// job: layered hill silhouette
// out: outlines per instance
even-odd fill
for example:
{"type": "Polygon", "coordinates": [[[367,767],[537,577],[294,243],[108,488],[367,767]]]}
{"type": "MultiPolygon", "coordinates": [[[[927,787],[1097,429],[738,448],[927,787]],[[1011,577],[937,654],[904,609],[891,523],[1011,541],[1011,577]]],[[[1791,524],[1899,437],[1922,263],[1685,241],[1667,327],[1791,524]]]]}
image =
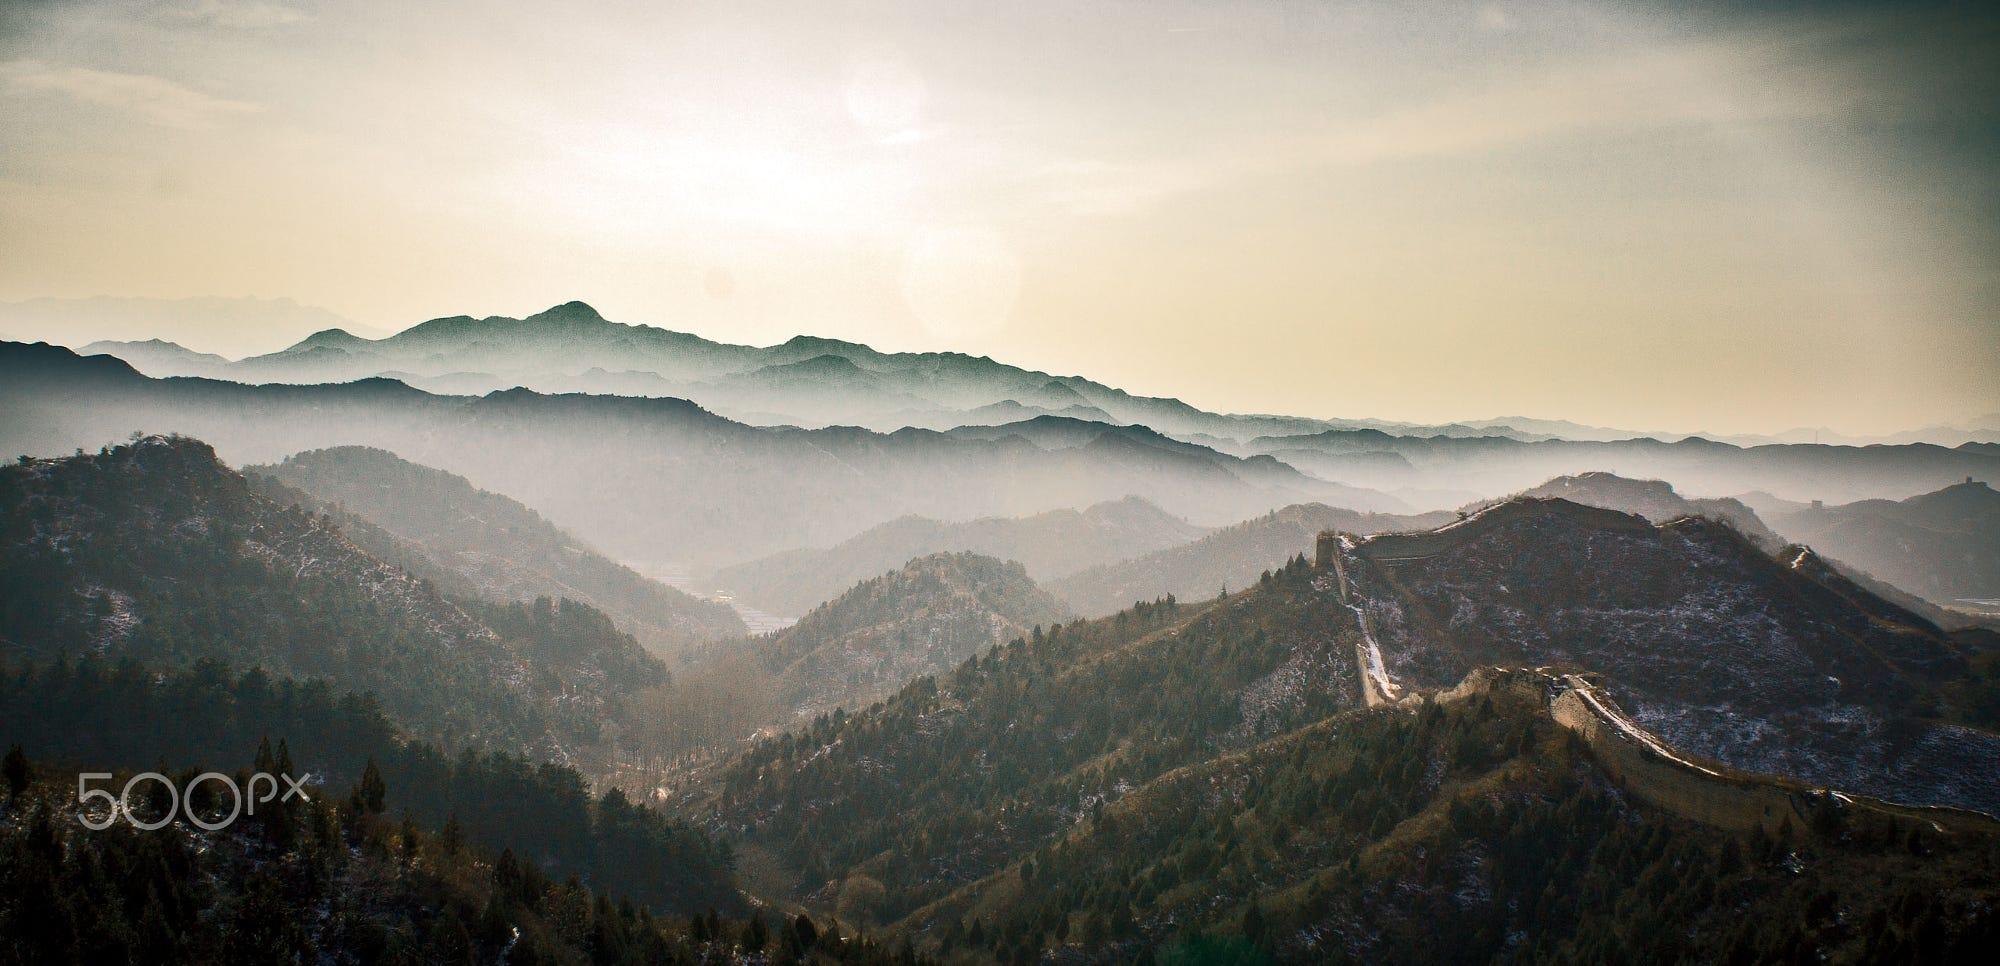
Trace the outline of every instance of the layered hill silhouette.
{"type": "Polygon", "coordinates": [[[986,518],[954,524],[913,515],[884,523],[829,548],[796,550],[718,570],[707,583],[759,609],[790,616],[800,615],[862,580],[895,568],[914,558],[940,552],[965,551],[1022,563],[1030,576],[1043,583],[1089,567],[1192,541],[1207,532],[1137,497],[1129,497],[1076,510],[1062,509],[1020,518],[986,518]]]}
{"type": "Polygon", "coordinates": [[[1959,805],[2000,812],[2000,741],[1989,705],[1962,692],[1981,647],[1865,590],[1800,546],[1768,554],[1727,524],[1692,516],[1658,526],[1638,516],[1552,499],[1519,498],[1493,506],[1434,532],[1364,538],[1345,555],[1347,577],[1391,678],[1411,688],[1445,688],[1479,666],[1560,666],[1599,674],[1636,721],[1684,750],[1746,769],[1922,804],[1959,805]]]}
{"type": "MultiPolygon", "coordinates": [[[[770,348],[734,345],[655,327],[610,322],[583,302],[569,302],[525,318],[457,316],[430,320],[383,339],[365,339],[335,328],[313,334],[285,350],[212,367],[190,360],[178,365],[157,350],[137,349],[133,361],[162,375],[203,375],[249,382],[326,383],[389,375],[454,393],[483,393],[522,385],[539,391],[663,395],[693,399],[709,409],[757,422],[774,420],[816,427],[844,423],[889,430],[907,426],[945,428],[966,422],[965,413],[989,406],[1019,405],[1026,416],[1091,409],[1119,422],[1145,423],[1168,432],[1209,432],[1226,437],[1316,430],[1328,425],[1314,420],[1277,416],[1242,416],[1208,413],[1174,399],[1135,396],[1076,376],[1056,376],[957,353],[884,353],[857,343],[802,335],[770,348]]],[[[125,348],[105,346],[122,356],[125,348]]]]}
{"type": "MultiPolygon", "coordinates": [[[[1986,483],[1968,478],[1965,482],[1900,501],[1870,500],[1835,506],[1773,503],[1771,523],[1789,538],[1861,569],[1867,573],[1940,605],[1963,605],[1977,600],[2000,601],[2000,496],[1986,483]]],[[[1983,609],[2000,613],[2000,604],[1986,604],[1983,609]]]]}
{"type": "Polygon", "coordinates": [[[1096,436],[1086,444],[1045,448],[1015,432],[975,440],[913,429],[884,435],[854,428],[811,429],[752,427],[722,418],[684,400],[502,392],[476,398],[435,396],[383,378],[330,386],[255,386],[199,379],[149,379],[110,357],[78,357],[59,347],[0,345],[0,368],[9,377],[0,392],[14,419],[0,429],[0,450],[54,454],[123,437],[135,429],[182,432],[209,440],[235,463],[269,462],[303,450],[340,445],[369,445],[460,476],[533,507],[558,525],[620,559],[677,561],[695,567],[724,565],[796,547],[834,544],[879,523],[912,513],[945,520],[1024,515],[1136,495],[1195,523],[1225,522],[1291,503],[1325,498],[1382,510],[1400,505],[1392,498],[1314,479],[1276,464],[1241,459],[1100,423],[1073,426],[1096,436]]]}
{"type": "Polygon", "coordinates": [[[1992,478],[2000,448],[1974,442],[1950,448],[1924,443],[1892,445],[1733,444],[1691,436],[1669,442],[1649,437],[1614,440],[1521,439],[1498,434],[1485,436],[1399,435],[1375,429],[1334,429],[1316,433],[1261,437],[1225,450],[1243,456],[1268,455],[1321,478],[1411,495],[1433,490],[1487,494],[1517,493],[1556,477],[1607,471],[1623,477],[1666,479],[1686,491],[1738,494],[1762,489],[1791,499],[1839,501],[1926,492],[1967,477],[1992,478]]]}
{"type": "MultiPolygon", "coordinates": [[[[234,356],[278,350],[312,332],[353,323],[336,313],[283,298],[198,297],[174,299],[132,297],[94,297],[86,298],[39,298],[0,303],[0,329],[10,339],[78,344],[71,339],[108,346],[163,344],[195,344],[234,356]]],[[[174,371],[161,374],[182,375],[194,373],[174,371]]],[[[189,352],[173,345],[178,352],[189,352]]]]}
{"type": "MultiPolygon", "coordinates": [[[[21,319],[8,338],[56,338],[86,319],[91,332],[106,318],[120,319],[108,329],[120,333],[82,348],[124,358],[149,375],[213,377],[248,382],[323,383],[386,376],[440,394],[477,395],[522,385],[540,392],[681,397],[744,422],[867,426],[881,431],[1009,422],[1045,415],[1146,425],[1181,438],[1231,450],[1247,442],[1258,453],[1271,437],[1284,444],[1319,433],[1350,434],[1365,442],[1377,433],[1409,438],[1494,438],[1525,442],[1676,442],[1700,438],[1686,433],[1615,429],[1563,420],[1516,416],[1442,424],[1212,413],[1168,397],[1139,397],[1079,376],[1057,376],[958,353],[885,353],[851,341],[803,335],[769,347],[734,345],[654,326],[610,322],[585,302],[570,301],[524,318],[454,316],[428,320],[390,336],[370,339],[339,328],[325,328],[280,351],[234,360],[184,348],[160,337],[195,313],[264,313],[284,318],[279,328],[297,331],[302,319],[339,320],[284,300],[41,300],[0,306],[0,315],[21,319]]],[[[1938,426],[1881,437],[1849,437],[1827,430],[1800,429],[1771,436],[1711,436],[1744,446],[1791,443],[1993,444],[2000,430],[1990,415],[1955,426],[1938,426]]],[[[1416,467],[1392,454],[1369,447],[1373,469],[1393,475],[1416,467]]],[[[1525,475],[1536,479],[1579,470],[1556,467],[1525,475]]],[[[1489,491],[1515,491],[1533,480],[1518,478],[1489,491]]]]}
{"type": "Polygon", "coordinates": [[[197,352],[168,341],[155,338],[135,341],[100,341],[87,344],[76,350],[81,355],[110,355],[127,362],[140,372],[154,376],[221,376],[232,361],[218,354],[197,352]]]}
{"type": "Polygon", "coordinates": [[[476,488],[463,477],[415,464],[382,450],[365,447],[340,447],[296,454],[279,463],[245,469],[253,482],[277,481],[269,495],[281,502],[299,498],[310,510],[347,515],[343,528],[364,545],[369,523],[378,526],[395,541],[370,551],[462,595],[502,602],[548,597],[576,599],[603,611],[650,649],[667,654],[678,654],[692,645],[746,634],[742,621],[727,605],[697,598],[649,579],[606,558],[512,499],[476,488]]]}

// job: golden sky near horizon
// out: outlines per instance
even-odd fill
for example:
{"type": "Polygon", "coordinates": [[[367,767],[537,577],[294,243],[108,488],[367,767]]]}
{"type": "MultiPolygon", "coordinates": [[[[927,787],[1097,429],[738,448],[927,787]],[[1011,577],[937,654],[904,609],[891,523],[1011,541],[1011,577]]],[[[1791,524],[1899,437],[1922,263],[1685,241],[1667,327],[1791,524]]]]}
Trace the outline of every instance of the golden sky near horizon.
{"type": "Polygon", "coordinates": [[[1268,3],[774,4],[752,3],[26,2],[0,12],[0,298],[287,296],[387,331],[442,315],[523,315],[576,298],[612,317],[760,345],[807,332],[898,350],[956,349],[1219,409],[1431,421],[1522,414],[1649,429],[1757,432],[1803,425],[1877,433],[2000,412],[2000,13],[1950,6],[1794,4],[1737,14],[1727,4],[1545,3],[1268,3]]]}

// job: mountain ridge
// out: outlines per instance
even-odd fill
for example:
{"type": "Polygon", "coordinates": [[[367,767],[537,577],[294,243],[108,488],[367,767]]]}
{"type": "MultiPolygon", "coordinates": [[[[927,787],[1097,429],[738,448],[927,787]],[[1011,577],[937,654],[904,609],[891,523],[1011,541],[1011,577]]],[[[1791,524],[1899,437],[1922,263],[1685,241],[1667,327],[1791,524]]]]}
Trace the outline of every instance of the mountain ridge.
{"type": "Polygon", "coordinates": [[[304,495],[314,510],[345,509],[419,547],[427,576],[449,574],[475,595],[502,603],[539,597],[571,597],[606,612],[655,652],[672,655],[700,643],[747,633],[742,621],[726,605],[705,601],[649,580],[601,556],[517,501],[476,488],[462,477],[406,461],[388,451],[363,447],[337,447],[294,454],[278,464],[245,467],[246,476],[276,480],[304,495]]]}
{"type": "Polygon", "coordinates": [[[601,632],[590,609],[540,600],[550,619],[566,619],[565,648],[533,650],[535,633],[502,635],[492,623],[513,616],[503,612],[474,615],[410,574],[363,551],[328,520],[265,499],[199,440],[154,436],[76,456],[24,461],[0,467],[0,571],[8,588],[0,629],[8,649],[36,659],[94,652],[172,668],[204,660],[329,681],[358,692],[373,692],[411,731],[456,745],[534,748],[539,755],[565,760],[599,740],[598,729],[626,690],[647,683],[633,669],[658,668],[629,638],[601,632]]]}
{"type": "MultiPolygon", "coordinates": [[[[1967,480],[1899,501],[1876,499],[1838,505],[1818,504],[1777,509],[1772,523],[1794,541],[1810,544],[1872,576],[1944,607],[1977,607],[1969,601],[2000,599],[2000,495],[1984,482],[1967,480]]],[[[2000,607],[1979,608],[1989,614],[2000,613],[2000,607]]]]}
{"type": "Polygon", "coordinates": [[[1990,760],[2000,769],[2000,738],[1982,706],[1953,695],[1969,673],[1969,651],[1930,622],[1863,590],[1796,546],[1772,556],[1728,524],[1691,516],[1656,525],[1639,516],[1547,498],[1515,498],[1433,532],[1365,537],[1342,555],[1388,672],[1407,687],[1447,687],[1476,665],[1569,665],[1604,675],[1636,720],[1674,744],[1752,771],[1786,775],[1894,800],[1970,806],[2000,815],[2000,787],[1964,763],[1990,760]]]}
{"type": "MultiPolygon", "coordinates": [[[[194,378],[149,379],[112,357],[79,358],[65,349],[0,344],[0,398],[19,418],[0,428],[0,447],[11,453],[58,453],[123,437],[134,429],[181,432],[211,441],[235,463],[264,463],[304,450],[339,445],[373,446],[458,475],[519,500],[595,546],[624,559],[675,560],[698,567],[720,566],[802,545],[836,543],[881,522],[912,513],[944,519],[1022,515],[1137,495],[1194,522],[1234,520],[1279,505],[1319,498],[1393,505],[1394,500],[1194,447],[1135,444],[1047,450],[1023,441],[969,439],[915,428],[884,434],[857,428],[756,427],[732,421],[685,399],[547,395],[520,387],[477,397],[436,396],[388,379],[322,386],[250,385],[194,378]],[[666,494],[707,507],[702,515],[653,513],[645,508],[666,494]],[[591,486],[581,487],[578,468],[590,468],[591,486]]],[[[1085,429],[1102,435],[1126,430],[1094,423],[1085,429]]]]}

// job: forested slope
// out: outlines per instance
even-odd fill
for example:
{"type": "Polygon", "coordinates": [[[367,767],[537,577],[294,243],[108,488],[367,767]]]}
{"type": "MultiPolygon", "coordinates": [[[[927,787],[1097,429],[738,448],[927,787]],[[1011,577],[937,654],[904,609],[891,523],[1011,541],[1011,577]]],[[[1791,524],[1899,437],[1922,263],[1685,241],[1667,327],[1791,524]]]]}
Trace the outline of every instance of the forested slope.
{"type": "Polygon", "coordinates": [[[606,613],[649,648],[664,653],[679,653],[691,645],[746,633],[743,623],[727,605],[703,600],[644,577],[596,552],[515,500],[477,488],[462,477],[409,462],[389,452],[365,447],[339,447],[296,454],[279,463],[246,468],[246,475],[281,503],[295,496],[259,482],[268,477],[306,495],[307,508],[316,511],[348,511],[408,543],[425,577],[434,575],[484,599],[505,602],[545,596],[578,599],[606,613]]]}

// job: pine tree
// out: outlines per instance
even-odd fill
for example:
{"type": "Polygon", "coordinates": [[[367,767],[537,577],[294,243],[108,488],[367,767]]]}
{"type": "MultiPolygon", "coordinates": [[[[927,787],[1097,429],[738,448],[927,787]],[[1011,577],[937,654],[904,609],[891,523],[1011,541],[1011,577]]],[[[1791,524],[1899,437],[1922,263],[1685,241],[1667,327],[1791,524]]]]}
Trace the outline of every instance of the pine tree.
{"type": "Polygon", "coordinates": [[[384,809],[386,786],[374,758],[370,756],[367,760],[359,787],[359,796],[362,807],[368,814],[380,814],[384,809]]]}
{"type": "Polygon", "coordinates": [[[1242,929],[1244,937],[1254,944],[1261,943],[1266,927],[1264,916],[1257,900],[1253,898],[1244,914],[1242,921],[1242,929]]]}
{"type": "Polygon", "coordinates": [[[457,813],[454,811],[449,814],[446,822],[440,834],[440,844],[446,856],[455,857],[459,852],[463,844],[463,830],[458,818],[457,813]]]}
{"type": "Polygon", "coordinates": [[[400,833],[402,858],[403,863],[406,867],[414,863],[420,846],[420,834],[413,816],[405,812],[400,833]]]}
{"type": "Polygon", "coordinates": [[[11,747],[0,764],[0,773],[4,773],[10,801],[18,798],[29,786],[31,779],[31,768],[20,745],[16,744],[11,747]]]}

